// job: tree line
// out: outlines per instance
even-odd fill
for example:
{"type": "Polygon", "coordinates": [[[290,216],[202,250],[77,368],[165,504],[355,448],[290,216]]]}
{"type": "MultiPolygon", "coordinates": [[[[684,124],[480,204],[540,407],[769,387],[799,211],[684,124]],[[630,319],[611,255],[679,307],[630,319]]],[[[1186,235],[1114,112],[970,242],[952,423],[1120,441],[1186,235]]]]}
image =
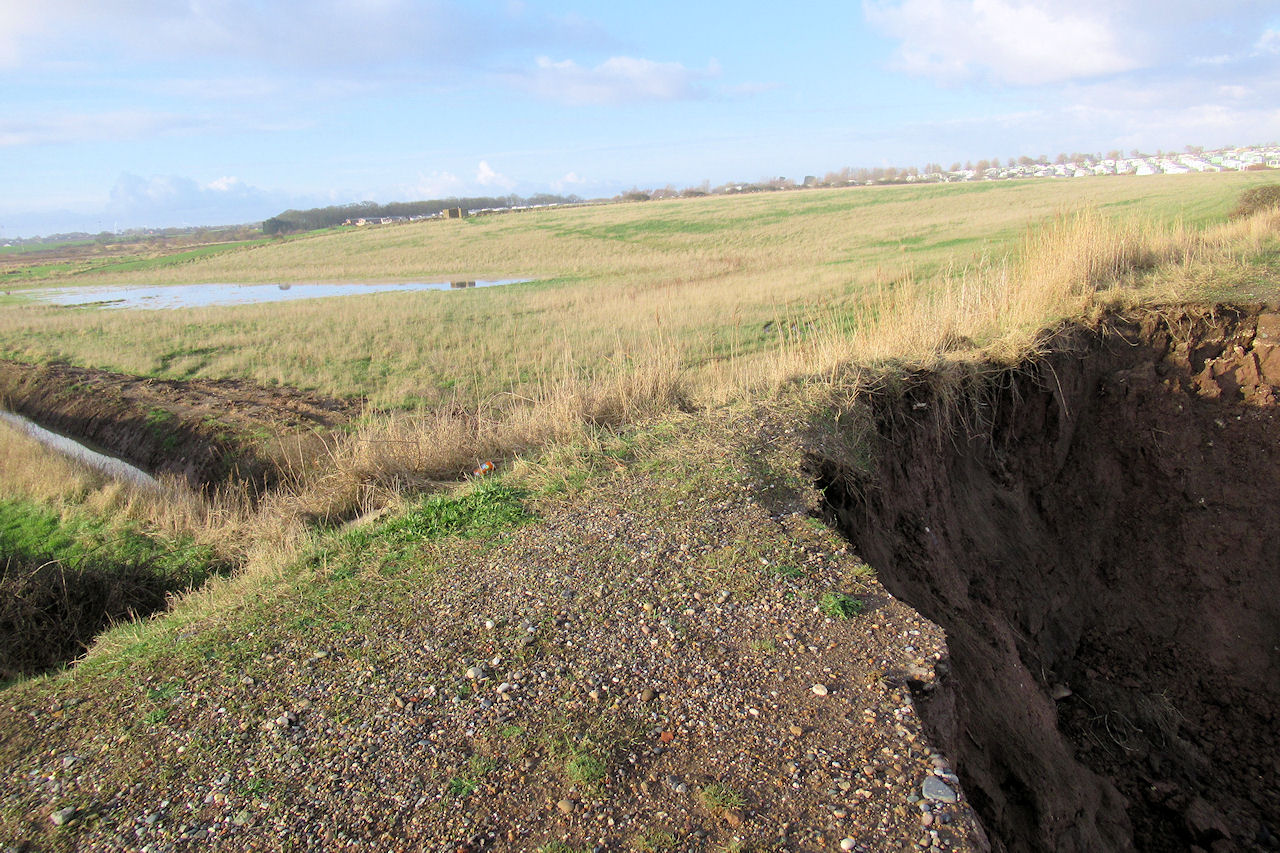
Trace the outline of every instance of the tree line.
{"type": "Polygon", "coordinates": [[[572,203],[581,201],[580,197],[541,193],[524,198],[513,195],[494,197],[469,197],[380,204],[370,201],[302,210],[287,210],[264,221],[262,227],[264,235],[273,235],[313,230],[340,225],[348,220],[380,218],[404,218],[436,215],[449,208],[478,209],[498,209],[525,206],[572,203]]]}

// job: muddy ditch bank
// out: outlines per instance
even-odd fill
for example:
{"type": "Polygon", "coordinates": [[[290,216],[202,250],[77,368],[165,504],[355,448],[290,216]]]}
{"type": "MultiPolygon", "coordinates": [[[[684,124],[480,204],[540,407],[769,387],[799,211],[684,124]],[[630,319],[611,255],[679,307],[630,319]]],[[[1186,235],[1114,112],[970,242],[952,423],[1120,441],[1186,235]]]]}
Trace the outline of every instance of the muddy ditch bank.
{"type": "Polygon", "coordinates": [[[1280,315],[1274,308],[1182,308],[1109,318],[1096,327],[1065,327],[1044,341],[1043,356],[955,381],[918,373],[868,396],[863,409],[846,411],[843,450],[816,451],[812,463],[834,520],[893,593],[945,628],[949,651],[929,689],[917,684],[922,717],[953,763],[997,851],[1280,850],[1280,454],[1280,315]]]}
{"type": "Polygon", "coordinates": [[[60,363],[32,364],[0,359],[0,405],[45,427],[121,458],[154,475],[176,475],[197,488],[245,480],[267,489],[279,481],[281,461],[288,455],[315,453],[321,443],[317,435],[336,429],[359,414],[359,403],[326,398],[289,388],[267,388],[240,380],[164,380],[132,376],[60,363]]]}

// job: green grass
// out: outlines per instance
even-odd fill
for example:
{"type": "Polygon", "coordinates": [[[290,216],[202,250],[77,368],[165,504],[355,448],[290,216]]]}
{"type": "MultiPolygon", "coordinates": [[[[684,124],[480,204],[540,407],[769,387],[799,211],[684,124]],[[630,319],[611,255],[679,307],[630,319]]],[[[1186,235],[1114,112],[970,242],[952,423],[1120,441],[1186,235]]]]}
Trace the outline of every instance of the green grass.
{"type": "Polygon", "coordinates": [[[573,753],[565,762],[564,768],[566,776],[570,782],[580,785],[591,785],[604,779],[607,773],[607,765],[600,757],[586,751],[573,753]]]}
{"type": "Polygon", "coordinates": [[[83,512],[69,511],[59,514],[46,507],[27,500],[9,498],[0,500],[0,554],[27,562],[55,561],[73,567],[88,560],[101,564],[144,564],[157,575],[167,579],[173,589],[201,583],[210,573],[227,570],[210,548],[184,539],[166,539],[147,534],[132,526],[115,524],[83,512]]]}
{"type": "Polygon", "coordinates": [[[91,267],[84,272],[102,273],[109,272],[135,272],[148,271],[181,264],[248,247],[262,245],[272,242],[270,237],[256,240],[239,241],[231,243],[208,245],[151,258],[130,259],[105,263],[91,267]]]}
{"type": "Polygon", "coordinates": [[[452,777],[446,785],[448,795],[456,799],[462,799],[468,797],[478,789],[483,778],[497,768],[497,761],[493,758],[477,754],[472,756],[468,761],[465,775],[461,774],[452,777]]]}
{"type": "Polygon", "coordinates": [[[498,479],[487,479],[458,495],[438,494],[424,498],[407,511],[389,519],[341,533],[321,542],[308,556],[307,561],[312,567],[326,569],[329,579],[338,580],[352,577],[362,569],[392,575],[420,561],[419,547],[422,543],[448,537],[475,539],[494,539],[535,518],[524,506],[525,492],[498,479]]]}
{"type": "Polygon", "coordinates": [[[830,591],[823,594],[819,600],[819,608],[822,613],[830,618],[843,619],[851,618],[862,613],[866,605],[860,600],[839,592],[830,591]]]}
{"type": "Polygon", "coordinates": [[[382,526],[379,532],[380,538],[401,539],[429,539],[453,536],[468,538],[490,538],[533,519],[521,501],[525,496],[523,491],[496,479],[483,481],[469,492],[457,497],[439,495],[428,498],[404,515],[382,526]]]}
{"type": "Polygon", "coordinates": [[[705,808],[711,811],[734,811],[742,809],[745,805],[745,798],[740,792],[733,788],[718,782],[712,782],[699,791],[699,799],[705,808]]]}
{"type": "MultiPolygon", "coordinates": [[[[167,283],[414,280],[466,276],[537,278],[536,283],[445,294],[383,294],[289,304],[175,311],[103,311],[0,304],[0,351],[27,361],[55,358],[137,374],[177,378],[232,377],[365,397],[380,408],[501,407],[538,396],[567,380],[591,379],[649,359],[655,343],[677,354],[689,385],[719,387],[729,373],[775,357],[779,347],[810,339],[836,320],[855,327],[873,310],[867,304],[908,278],[924,279],[1017,251],[1026,234],[1065,210],[1095,208],[1121,219],[1137,217],[1198,227],[1224,219],[1242,190],[1274,179],[1264,174],[1117,178],[835,189],[548,210],[460,223],[424,222],[368,230],[319,232],[294,238],[191,248],[162,258],[124,257],[104,262],[93,276],[72,275],[67,281],[167,283]],[[168,354],[196,350],[199,357],[170,358],[168,354]]],[[[30,272],[51,277],[53,268],[30,272]]]]}
{"type": "Polygon", "coordinates": [[[648,830],[635,838],[635,849],[641,853],[660,853],[676,849],[677,842],[673,833],[665,830],[648,830]]]}

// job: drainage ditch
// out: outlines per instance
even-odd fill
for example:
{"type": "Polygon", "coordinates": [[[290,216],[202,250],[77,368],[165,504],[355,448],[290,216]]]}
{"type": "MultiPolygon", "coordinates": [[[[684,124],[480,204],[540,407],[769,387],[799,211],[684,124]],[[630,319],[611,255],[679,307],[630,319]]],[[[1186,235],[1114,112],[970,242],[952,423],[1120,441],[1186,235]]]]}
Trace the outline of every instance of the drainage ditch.
{"type": "Polygon", "coordinates": [[[284,387],[263,387],[244,380],[160,380],[59,363],[29,364],[0,359],[0,404],[48,429],[94,446],[156,476],[178,478],[196,489],[248,482],[256,494],[277,486],[285,467],[324,451],[324,436],[348,423],[360,411],[359,401],[339,400],[284,387]]]}
{"type": "Polygon", "coordinates": [[[1043,342],[1039,356],[1015,367],[952,380],[921,374],[868,397],[863,410],[848,413],[863,429],[845,436],[861,453],[821,453],[813,461],[834,520],[892,592],[947,630],[949,654],[929,687],[917,685],[920,710],[933,739],[949,756],[997,851],[1280,850],[1280,424],[1276,420],[1280,378],[1280,312],[1222,307],[1211,311],[1181,309],[1110,318],[1095,327],[1065,327],[1043,342]]]}

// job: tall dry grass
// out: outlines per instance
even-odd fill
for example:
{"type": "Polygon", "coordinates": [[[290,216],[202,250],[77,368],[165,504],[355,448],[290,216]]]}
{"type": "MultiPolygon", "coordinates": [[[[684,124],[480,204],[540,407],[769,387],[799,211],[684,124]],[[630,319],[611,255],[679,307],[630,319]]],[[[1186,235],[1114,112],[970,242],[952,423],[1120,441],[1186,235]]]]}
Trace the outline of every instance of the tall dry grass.
{"type": "Polygon", "coordinates": [[[33,501],[62,513],[81,512],[127,524],[137,524],[146,530],[175,540],[190,536],[197,544],[211,546],[225,562],[248,563],[257,542],[270,539],[289,539],[300,534],[295,521],[281,516],[257,512],[249,494],[241,486],[233,485],[198,493],[179,478],[163,478],[158,488],[116,480],[54,451],[7,423],[0,423],[0,493],[33,501]]]}
{"type": "Polygon", "coordinates": [[[0,351],[28,361],[59,358],[134,374],[177,378],[236,377],[367,398],[375,408],[478,408],[492,400],[536,397],[561,380],[567,362],[577,377],[598,376],[646,349],[658,333],[682,349],[691,369],[740,361],[785,345],[791,332],[823,324],[829,314],[849,316],[903,281],[927,281],[1018,249],[1028,223],[1052,219],[1060,209],[1087,207],[1166,222],[1181,214],[1190,223],[1225,217],[1242,187],[1259,179],[1249,174],[846,189],[527,212],[471,221],[431,222],[292,240],[147,273],[158,281],[367,280],[533,276],[543,283],[444,293],[396,293],[268,305],[164,311],[87,311],[38,306],[0,305],[0,351]]]}
{"type": "Polygon", "coordinates": [[[294,512],[332,520],[375,509],[402,494],[456,480],[481,461],[535,453],[550,445],[589,441],[593,430],[659,417],[677,408],[705,408],[773,394],[800,381],[830,385],[856,373],[855,366],[895,363],[916,368],[957,356],[1011,361],[1027,354],[1042,329],[1068,318],[1086,318],[1102,310],[1150,302],[1190,298],[1278,244],[1280,211],[1202,229],[1133,218],[1118,220],[1091,209],[1063,214],[1025,231],[1016,250],[988,255],[929,277],[905,277],[872,290],[852,309],[786,318],[775,346],[701,362],[684,342],[669,337],[606,368],[583,376],[567,359],[557,382],[545,382],[531,395],[502,394],[476,407],[443,408],[414,415],[392,415],[372,420],[355,434],[334,442],[319,469],[300,472],[289,499],[294,512]]]}
{"type": "Polygon", "coordinates": [[[1247,273],[1251,263],[1266,252],[1274,252],[1280,236],[1280,213],[1273,211],[1203,229],[1133,218],[1117,220],[1092,209],[1059,215],[1044,225],[1028,228],[1017,251],[986,257],[927,278],[912,278],[874,290],[853,314],[828,314],[805,336],[794,335],[767,358],[751,359],[722,371],[721,380],[733,395],[777,387],[805,376],[831,382],[847,365],[897,363],[922,367],[962,351],[1006,362],[1025,356],[1041,330],[1066,318],[1087,318],[1101,311],[1141,304],[1195,299],[1247,273]]]}
{"type": "Polygon", "coordinates": [[[1202,288],[1275,241],[1274,212],[1200,228],[1171,215],[1178,208],[1225,217],[1240,182],[1132,180],[823,192],[563,211],[336,235],[235,254],[183,269],[180,274],[245,279],[284,272],[314,278],[349,277],[361,269],[383,272],[422,270],[427,262],[482,271],[568,273],[580,281],[448,294],[415,294],[185,312],[90,312],[30,307],[0,311],[0,341],[33,357],[70,357],[140,373],[237,375],[343,393],[367,393],[383,405],[406,405],[407,413],[370,418],[355,434],[332,438],[319,465],[294,463],[287,492],[253,513],[230,494],[199,501],[186,496],[146,509],[144,497],[118,498],[161,525],[239,533],[270,521],[273,536],[285,539],[307,518],[340,519],[377,507],[406,491],[456,479],[483,460],[531,453],[552,443],[579,441],[595,429],[659,415],[676,406],[712,406],[773,391],[798,379],[831,383],[852,363],[923,363],[969,347],[1003,359],[1017,357],[1045,325],[1110,303],[1173,296],[1202,288]],[[1051,204],[1082,198],[1100,201],[1066,214],[1051,204]]]}

